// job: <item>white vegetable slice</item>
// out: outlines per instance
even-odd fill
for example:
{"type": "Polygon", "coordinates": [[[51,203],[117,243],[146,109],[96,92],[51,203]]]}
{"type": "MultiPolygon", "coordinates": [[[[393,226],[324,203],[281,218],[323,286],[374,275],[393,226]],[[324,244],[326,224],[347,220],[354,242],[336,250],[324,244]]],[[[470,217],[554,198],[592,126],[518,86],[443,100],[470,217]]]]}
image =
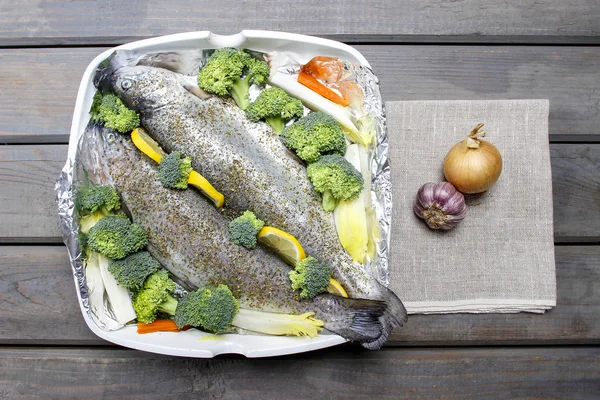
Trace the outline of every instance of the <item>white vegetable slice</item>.
{"type": "Polygon", "coordinates": [[[97,253],[90,253],[86,261],[85,273],[87,290],[88,292],[88,302],[92,317],[96,321],[99,326],[107,326],[108,318],[104,310],[104,294],[105,290],[98,262],[97,253]]]}
{"type": "Polygon", "coordinates": [[[367,257],[366,261],[370,261],[374,258],[376,251],[376,243],[380,238],[379,222],[374,207],[373,209],[371,190],[371,164],[369,158],[369,151],[365,148],[359,146],[358,150],[360,161],[360,168],[364,181],[364,188],[362,193],[364,200],[367,223],[367,236],[368,240],[367,245],[367,257]]]}
{"type": "Polygon", "coordinates": [[[125,324],[136,318],[136,316],[128,290],[124,287],[119,285],[108,269],[109,259],[100,254],[97,254],[98,260],[98,264],[101,274],[103,282],[116,318],[119,323],[125,324]]]}
{"type": "MultiPolygon", "coordinates": [[[[368,233],[367,220],[365,206],[365,189],[357,198],[349,201],[341,200],[334,211],[334,219],[339,239],[342,245],[355,261],[363,263],[367,254],[368,248],[368,233]]],[[[345,157],[359,172],[361,168],[360,162],[359,149],[359,144],[353,144],[348,146],[345,157]]]]}

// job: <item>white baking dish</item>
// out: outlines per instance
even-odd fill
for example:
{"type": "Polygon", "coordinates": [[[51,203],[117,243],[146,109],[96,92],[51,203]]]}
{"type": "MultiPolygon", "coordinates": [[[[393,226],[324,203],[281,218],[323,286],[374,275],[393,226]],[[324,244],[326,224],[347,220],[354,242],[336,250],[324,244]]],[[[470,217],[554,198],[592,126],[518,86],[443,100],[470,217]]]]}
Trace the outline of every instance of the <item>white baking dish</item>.
{"type": "MultiPolygon", "coordinates": [[[[78,141],[90,119],[89,110],[96,90],[92,81],[94,73],[98,66],[116,50],[131,50],[148,53],[209,49],[225,47],[238,47],[263,52],[278,50],[290,53],[299,61],[303,63],[318,55],[334,56],[369,67],[367,60],[355,49],[347,45],[334,41],[302,35],[278,32],[246,30],[232,36],[220,36],[207,31],[184,33],[160,37],[129,43],[106,51],[96,57],[88,66],[83,76],[79,89],[74,112],[68,152],[70,161],[75,159],[78,141]]],[[[313,339],[307,338],[228,334],[219,336],[210,335],[194,329],[189,331],[174,333],[167,332],[142,335],[136,333],[136,326],[129,326],[113,331],[106,331],[98,327],[90,317],[82,301],[80,290],[77,291],[83,316],[88,326],[96,335],[110,342],[131,348],[163,354],[190,357],[211,357],[225,353],[236,353],[251,357],[259,357],[289,354],[324,348],[345,342],[343,338],[336,335],[321,335],[313,339]]],[[[78,288],[78,278],[75,276],[75,283],[78,288]]]]}

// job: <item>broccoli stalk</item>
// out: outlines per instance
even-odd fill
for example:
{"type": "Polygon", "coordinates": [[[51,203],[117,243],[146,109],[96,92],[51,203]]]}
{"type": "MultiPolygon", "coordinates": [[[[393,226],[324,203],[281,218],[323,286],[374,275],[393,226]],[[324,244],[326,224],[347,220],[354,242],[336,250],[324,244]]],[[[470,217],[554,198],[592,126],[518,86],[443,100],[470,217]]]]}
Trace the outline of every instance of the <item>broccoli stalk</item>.
{"type": "Polygon", "coordinates": [[[167,188],[178,189],[186,189],[188,185],[189,176],[192,170],[191,161],[191,157],[182,157],[179,152],[175,151],[168,155],[164,156],[158,166],[157,174],[163,186],[167,188]]]}
{"type": "Polygon", "coordinates": [[[191,292],[181,299],[176,310],[174,320],[179,328],[186,326],[193,326],[215,334],[226,332],[231,326],[259,333],[274,335],[306,336],[315,337],[324,325],[323,321],[313,318],[314,313],[307,313],[300,315],[280,314],[239,308],[239,304],[228,287],[223,284],[212,290],[204,288],[195,292],[191,292]]]}
{"type": "Polygon", "coordinates": [[[121,259],[144,248],[148,243],[148,237],[145,231],[138,225],[132,223],[125,215],[116,215],[103,217],[90,229],[87,240],[87,244],[90,250],[97,252],[111,259],[121,259]]]}
{"type": "Polygon", "coordinates": [[[92,121],[102,123],[108,128],[121,133],[128,133],[140,125],[140,119],[138,114],[134,111],[127,108],[119,98],[113,94],[104,94],[97,92],[94,97],[90,112],[92,121]]]}
{"type": "Polygon", "coordinates": [[[151,323],[155,320],[159,312],[165,313],[172,316],[174,315],[178,306],[177,300],[171,295],[175,289],[175,283],[169,277],[168,273],[164,270],[160,270],[150,275],[145,281],[142,288],[135,296],[133,300],[133,305],[138,321],[146,324],[151,323]]]}
{"type": "Polygon", "coordinates": [[[346,150],[346,143],[342,127],[339,123],[328,114],[321,112],[313,112],[304,117],[300,118],[297,122],[285,128],[281,135],[282,142],[290,149],[294,150],[300,158],[310,163],[315,162],[323,155],[328,154],[335,154],[344,155],[346,150]]]}
{"type": "Polygon", "coordinates": [[[310,164],[307,169],[307,174],[313,185],[316,190],[323,195],[322,206],[327,211],[332,211],[337,205],[339,199],[350,200],[357,198],[363,189],[364,185],[364,179],[361,173],[349,162],[342,156],[336,154],[334,155],[325,155],[317,162],[310,164]]]}
{"type": "Polygon", "coordinates": [[[306,299],[310,299],[314,297],[318,294],[326,291],[330,281],[331,271],[331,267],[321,262],[313,257],[310,256],[296,264],[295,269],[289,272],[289,276],[291,281],[292,290],[301,290],[300,297],[306,299]]]}
{"type": "Polygon", "coordinates": [[[212,54],[207,63],[200,71],[198,75],[198,84],[204,91],[222,96],[230,95],[241,109],[244,110],[249,106],[249,89],[252,84],[263,86],[269,76],[270,70],[267,63],[253,57],[244,51],[231,48],[223,48],[217,50],[212,54]]]}
{"type": "Polygon", "coordinates": [[[133,291],[139,290],[143,287],[144,283],[148,277],[161,268],[161,264],[146,251],[141,251],[130,255],[123,259],[119,260],[112,260],[109,264],[108,269],[119,284],[133,291]]]}
{"type": "Polygon", "coordinates": [[[285,125],[289,120],[302,117],[304,110],[302,103],[297,99],[290,96],[284,91],[278,88],[267,88],[261,92],[257,98],[246,110],[246,114],[251,121],[256,122],[260,120],[264,120],[279,134],[283,132],[285,125]]]}
{"type": "Polygon", "coordinates": [[[263,221],[257,218],[253,212],[249,211],[245,211],[242,215],[236,218],[229,223],[229,230],[231,239],[235,244],[243,246],[249,249],[255,248],[257,244],[257,235],[264,225],[263,221]]]}

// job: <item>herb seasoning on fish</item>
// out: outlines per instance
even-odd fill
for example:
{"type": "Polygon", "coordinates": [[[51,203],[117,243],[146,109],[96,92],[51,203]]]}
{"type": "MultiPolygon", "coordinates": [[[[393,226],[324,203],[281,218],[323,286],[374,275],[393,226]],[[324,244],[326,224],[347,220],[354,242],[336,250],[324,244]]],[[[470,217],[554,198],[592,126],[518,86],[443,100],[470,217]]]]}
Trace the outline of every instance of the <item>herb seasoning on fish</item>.
{"type": "Polygon", "coordinates": [[[110,180],[121,194],[123,202],[135,222],[141,225],[149,234],[149,251],[166,268],[187,286],[193,288],[227,284],[240,303],[240,307],[265,311],[298,314],[314,311],[315,317],[325,322],[325,328],[344,337],[367,345],[388,335],[381,319],[387,311],[385,303],[377,300],[347,299],[329,294],[320,295],[309,301],[298,301],[296,292],[291,289],[288,274],[290,268],[274,255],[261,248],[248,250],[229,241],[228,219],[199,193],[193,190],[178,191],[164,188],[158,179],[156,164],[138,151],[128,138],[107,134],[107,130],[96,129],[87,133],[88,141],[81,149],[81,159],[92,180],[99,181],[100,175],[110,180]],[[102,147],[101,172],[86,164],[92,157],[86,156],[86,152],[102,147]]]}
{"type": "MultiPolygon", "coordinates": [[[[321,201],[308,180],[305,168],[281,142],[277,134],[265,124],[250,122],[243,111],[230,102],[217,97],[201,99],[191,94],[184,86],[185,77],[163,69],[135,66],[101,71],[111,89],[127,104],[140,112],[142,123],[149,133],[167,152],[179,151],[192,156],[192,166],[208,180],[225,196],[227,207],[238,212],[251,210],[268,225],[282,229],[296,237],[308,253],[332,265],[334,276],[345,288],[351,297],[365,297],[385,301],[388,310],[385,318],[386,332],[406,322],[406,310],[396,295],[368,274],[360,264],[354,262],[340,244],[331,214],[322,210],[321,201]],[[122,85],[123,81],[132,81],[132,85],[122,85]]],[[[374,347],[381,346],[380,342],[373,342],[374,347]]]]}

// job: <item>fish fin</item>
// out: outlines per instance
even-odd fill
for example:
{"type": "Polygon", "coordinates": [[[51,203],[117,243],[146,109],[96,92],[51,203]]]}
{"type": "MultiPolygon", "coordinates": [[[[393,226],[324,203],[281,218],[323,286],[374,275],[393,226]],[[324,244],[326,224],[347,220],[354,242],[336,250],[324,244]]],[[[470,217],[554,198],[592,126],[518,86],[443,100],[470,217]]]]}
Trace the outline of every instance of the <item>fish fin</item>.
{"type": "Polygon", "coordinates": [[[366,348],[372,350],[376,350],[380,348],[387,339],[390,332],[395,328],[404,326],[408,318],[406,309],[401,301],[394,292],[387,288],[383,287],[383,296],[378,298],[387,305],[384,313],[378,318],[382,326],[382,334],[377,339],[370,341],[362,341],[361,345],[366,348]]]}
{"type": "Polygon", "coordinates": [[[380,320],[387,309],[385,302],[377,300],[343,298],[332,295],[339,304],[341,311],[334,320],[327,322],[325,327],[329,330],[351,341],[365,342],[366,341],[371,342],[378,339],[382,335],[383,329],[380,320]]]}
{"type": "Polygon", "coordinates": [[[199,98],[203,100],[204,100],[211,97],[212,95],[204,91],[200,88],[199,87],[188,84],[184,84],[183,87],[189,92],[199,98]]]}

